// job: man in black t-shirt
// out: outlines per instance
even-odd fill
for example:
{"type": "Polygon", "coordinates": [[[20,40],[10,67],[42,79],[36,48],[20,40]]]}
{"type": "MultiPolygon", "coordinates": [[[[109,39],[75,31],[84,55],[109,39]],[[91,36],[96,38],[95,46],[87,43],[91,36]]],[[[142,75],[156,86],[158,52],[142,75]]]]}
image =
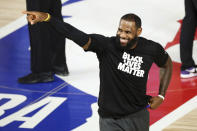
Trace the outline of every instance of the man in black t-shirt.
{"type": "Polygon", "coordinates": [[[141,20],[136,14],[127,14],[122,17],[118,28],[117,35],[112,37],[107,37],[97,34],[87,34],[79,30],[67,23],[58,20],[46,13],[38,12],[23,12],[28,15],[28,21],[32,24],[45,21],[49,22],[60,35],[72,40],[86,51],[90,51],[95,52],[99,61],[100,75],[100,89],[98,102],[99,108],[98,112],[101,120],[99,122],[101,131],[112,131],[116,130],[121,131],[149,131],[149,113],[146,108],[155,109],[163,102],[171,77],[172,69],[172,63],[170,58],[161,45],[155,42],[138,36],[142,33],[141,20]],[[160,68],[160,84],[158,96],[150,96],[146,95],[146,85],[149,71],[153,63],[156,63],[160,68]]]}

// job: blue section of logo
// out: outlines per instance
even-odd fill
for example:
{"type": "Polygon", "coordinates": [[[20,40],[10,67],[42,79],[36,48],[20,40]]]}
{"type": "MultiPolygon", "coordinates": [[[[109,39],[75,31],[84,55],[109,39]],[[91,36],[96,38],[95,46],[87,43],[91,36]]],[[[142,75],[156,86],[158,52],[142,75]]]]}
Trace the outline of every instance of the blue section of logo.
{"type": "MultiPolygon", "coordinates": [[[[92,116],[91,104],[96,102],[97,98],[86,93],[81,91],[55,76],[55,81],[50,83],[32,84],[17,84],[17,78],[25,75],[30,72],[30,53],[28,49],[29,47],[29,42],[28,29],[27,24],[21,28],[1,39],[0,40],[0,62],[1,60],[0,69],[0,93],[13,94],[22,95],[27,97],[27,100],[21,104],[11,109],[5,110],[5,113],[0,116],[0,121],[5,118],[22,109],[31,103],[35,103],[49,96],[53,96],[58,97],[67,98],[56,110],[51,113],[35,127],[33,129],[19,128],[20,125],[24,123],[24,121],[16,121],[12,122],[5,126],[0,128],[1,131],[23,131],[27,130],[44,131],[68,131],[73,129],[85,123],[87,118],[92,116]]],[[[35,114],[41,109],[45,107],[44,106],[23,117],[31,117],[35,114]]],[[[0,99],[0,106],[6,104],[10,99],[0,99]]]]}
{"type": "Polygon", "coordinates": [[[74,3],[81,1],[84,1],[82,0],[69,0],[67,1],[63,3],[62,2],[62,6],[64,6],[74,3]]]}
{"type": "MultiPolygon", "coordinates": [[[[71,4],[82,1],[84,0],[69,0],[67,1],[63,3],[62,2],[62,6],[66,6],[70,4],[71,4]]],[[[63,15],[63,18],[69,18],[73,16],[69,16],[65,15],[67,16],[63,15]]]]}

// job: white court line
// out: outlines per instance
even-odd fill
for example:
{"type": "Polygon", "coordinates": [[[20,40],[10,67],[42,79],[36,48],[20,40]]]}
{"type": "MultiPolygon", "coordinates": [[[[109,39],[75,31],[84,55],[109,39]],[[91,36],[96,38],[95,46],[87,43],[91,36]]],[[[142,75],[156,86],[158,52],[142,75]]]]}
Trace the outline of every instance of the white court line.
{"type": "Polygon", "coordinates": [[[59,90],[63,89],[63,88],[68,86],[68,84],[64,82],[65,83],[63,83],[51,90],[52,91],[47,92],[32,102],[30,103],[26,106],[25,107],[29,106],[41,100],[42,99],[43,99],[58,92],[59,90]]]}
{"type": "Polygon", "coordinates": [[[23,26],[27,24],[26,15],[23,15],[23,16],[14,21],[7,25],[0,28],[0,39],[1,39],[11,33],[15,31],[23,26]]]}
{"type": "Polygon", "coordinates": [[[151,124],[150,131],[161,131],[168,126],[174,122],[182,117],[196,108],[197,108],[197,96],[193,97],[193,98],[189,100],[185,103],[179,107],[175,110],[171,112],[162,118],[152,125],[151,124]]]}

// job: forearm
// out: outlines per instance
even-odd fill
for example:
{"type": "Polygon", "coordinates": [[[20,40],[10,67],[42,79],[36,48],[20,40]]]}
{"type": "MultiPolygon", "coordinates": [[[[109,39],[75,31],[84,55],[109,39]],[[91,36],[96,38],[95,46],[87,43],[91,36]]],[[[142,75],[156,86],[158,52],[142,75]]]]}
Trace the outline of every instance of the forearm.
{"type": "Polygon", "coordinates": [[[171,78],[172,72],[172,62],[169,56],[168,59],[164,67],[160,68],[160,81],[159,94],[163,96],[165,96],[167,88],[168,88],[171,78]]]}
{"type": "Polygon", "coordinates": [[[81,31],[69,24],[65,22],[59,20],[53,17],[51,17],[49,21],[49,22],[55,29],[55,30],[67,38],[73,41],[80,46],[83,47],[90,41],[89,39],[89,35],[88,35],[85,33],[81,31]]]}

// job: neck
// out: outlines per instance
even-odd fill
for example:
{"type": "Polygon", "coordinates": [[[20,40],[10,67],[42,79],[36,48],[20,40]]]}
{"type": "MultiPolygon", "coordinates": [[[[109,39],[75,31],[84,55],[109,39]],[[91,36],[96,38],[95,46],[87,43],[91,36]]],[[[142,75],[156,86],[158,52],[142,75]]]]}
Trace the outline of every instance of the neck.
{"type": "Polygon", "coordinates": [[[138,43],[137,42],[129,49],[133,49],[136,48],[136,47],[138,43]]]}

